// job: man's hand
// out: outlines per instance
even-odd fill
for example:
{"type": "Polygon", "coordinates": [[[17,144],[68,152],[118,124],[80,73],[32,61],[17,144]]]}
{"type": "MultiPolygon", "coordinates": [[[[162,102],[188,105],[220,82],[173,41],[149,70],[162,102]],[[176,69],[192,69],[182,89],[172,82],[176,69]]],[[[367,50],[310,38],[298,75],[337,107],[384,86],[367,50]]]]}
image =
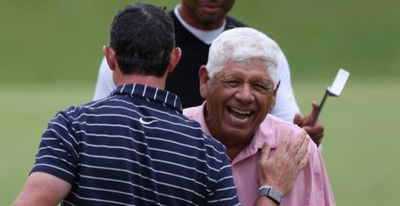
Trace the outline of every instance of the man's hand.
{"type": "Polygon", "coordinates": [[[313,101],[312,104],[312,111],[309,116],[304,117],[300,114],[296,114],[294,118],[294,124],[295,124],[302,128],[308,133],[311,138],[316,144],[318,146],[319,146],[321,142],[324,135],[324,126],[321,124],[319,120],[314,123],[316,124],[312,124],[317,114],[317,112],[320,106],[317,102],[313,101]]]}
{"type": "Polygon", "coordinates": [[[308,163],[309,157],[307,150],[309,142],[309,138],[306,138],[306,133],[304,132],[301,133],[292,144],[289,144],[289,141],[292,136],[292,132],[288,132],[283,139],[279,144],[274,154],[269,157],[270,149],[269,144],[264,144],[263,147],[261,157],[257,167],[257,180],[260,186],[264,185],[268,185],[279,191],[283,195],[287,194],[290,190],[299,173],[304,167],[308,163]]]}

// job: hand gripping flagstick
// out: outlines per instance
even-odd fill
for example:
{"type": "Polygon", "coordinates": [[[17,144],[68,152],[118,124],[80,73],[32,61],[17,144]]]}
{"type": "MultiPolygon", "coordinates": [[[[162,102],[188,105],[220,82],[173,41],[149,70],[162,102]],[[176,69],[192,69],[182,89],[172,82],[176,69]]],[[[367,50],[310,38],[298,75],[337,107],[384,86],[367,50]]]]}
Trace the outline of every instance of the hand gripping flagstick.
{"type": "Polygon", "coordinates": [[[333,83],[330,87],[327,88],[324,96],[320,104],[320,105],[319,109],[318,109],[314,119],[313,118],[312,125],[314,125],[315,124],[321,111],[328,96],[330,96],[339,97],[348,79],[350,74],[348,71],[341,69],[340,68],[333,83]]]}

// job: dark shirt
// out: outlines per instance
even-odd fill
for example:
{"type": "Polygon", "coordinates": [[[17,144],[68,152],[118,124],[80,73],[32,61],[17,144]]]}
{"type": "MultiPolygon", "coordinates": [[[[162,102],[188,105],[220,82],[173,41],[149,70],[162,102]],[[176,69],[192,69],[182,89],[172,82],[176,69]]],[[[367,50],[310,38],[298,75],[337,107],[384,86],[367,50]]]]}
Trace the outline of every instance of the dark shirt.
{"type": "MultiPolygon", "coordinates": [[[[202,104],[203,100],[200,95],[199,86],[199,78],[198,73],[200,66],[207,63],[209,49],[210,45],[203,42],[195,36],[182,25],[175,15],[173,10],[170,14],[174,22],[175,32],[176,46],[182,48],[182,56],[180,61],[175,69],[167,78],[166,89],[175,93],[182,99],[182,105],[184,108],[196,106],[202,104]]],[[[226,23],[225,30],[237,27],[244,27],[246,25],[230,17],[226,17],[226,23]]]]}
{"type": "Polygon", "coordinates": [[[122,86],[113,91],[110,97],[78,106],[71,107],[58,113],[55,118],[50,121],[47,128],[43,133],[33,172],[44,172],[58,177],[70,183],[72,188],[68,196],[62,201],[63,205],[235,205],[239,204],[237,198],[231,171],[230,163],[226,155],[224,146],[211,137],[203,133],[199,124],[183,116],[179,97],[167,91],[137,84],[122,86]]]}

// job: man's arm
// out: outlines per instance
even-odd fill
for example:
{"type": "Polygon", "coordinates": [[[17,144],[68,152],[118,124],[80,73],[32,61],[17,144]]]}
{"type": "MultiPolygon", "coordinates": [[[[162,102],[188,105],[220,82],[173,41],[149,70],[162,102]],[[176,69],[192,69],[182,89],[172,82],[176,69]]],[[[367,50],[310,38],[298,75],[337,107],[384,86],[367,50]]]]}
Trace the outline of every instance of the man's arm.
{"type": "MultiPolygon", "coordinates": [[[[289,141],[292,135],[292,132],[288,132],[281,142],[272,156],[269,156],[270,148],[268,144],[264,144],[260,160],[257,169],[257,180],[260,186],[269,186],[279,192],[284,197],[291,189],[299,173],[305,166],[308,162],[309,158],[307,151],[309,140],[306,136],[305,132],[301,133],[291,145],[289,145],[289,141]]],[[[273,200],[264,196],[257,199],[256,206],[261,205],[267,206],[278,205],[273,200]]]]}
{"type": "Polygon", "coordinates": [[[40,172],[33,172],[28,178],[25,184],[13,205],[14,206],[54,206],[58,204],[61,200],[65,198],[71,189],[71,185],[67,182],[55,176],[46,173],[40,172]]]}
{"type": "Polygon", "coordinates": [[[103,59],[100,66],[97,80],[96,84],[95,93],[93,99],[94,100],[96,100],[107,97],[116,87],[113,80],[113,75],[111,70],[109,67],[105,58],[103,58],[103,59]]]}
{"type": "Polygon", "coordinates": [[[48,124],[48,128],[43,132],[38,151],[36,155],[36,161],[31,173],[15,202],[14,205],[47,205],[57,205],[62,199],[66,197],[77,174],[76,170],[79,150],[77,150],[78,146],[75,136],[74,129],[70,127],[71,123],[67,114],[70,110],[74,111],[76,107],[70,107],[69,109],[58,113],[48,124]]]}

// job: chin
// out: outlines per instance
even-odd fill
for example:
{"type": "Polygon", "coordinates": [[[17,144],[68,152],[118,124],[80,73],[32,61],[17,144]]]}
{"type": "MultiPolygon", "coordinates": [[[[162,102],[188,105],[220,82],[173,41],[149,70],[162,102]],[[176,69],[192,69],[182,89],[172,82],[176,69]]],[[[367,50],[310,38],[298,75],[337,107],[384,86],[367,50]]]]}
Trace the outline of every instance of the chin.
{"type": "Polygon", "coordinates": [[[223,132],[227,138],[230,138],[238,140],[243,140],[248,139],[250,138],[251,140],[252,135],[249,135],[249,132],[243,131],[243,129],[237,128],[233,129],[232,129],[228,131],[223,132]]]}

